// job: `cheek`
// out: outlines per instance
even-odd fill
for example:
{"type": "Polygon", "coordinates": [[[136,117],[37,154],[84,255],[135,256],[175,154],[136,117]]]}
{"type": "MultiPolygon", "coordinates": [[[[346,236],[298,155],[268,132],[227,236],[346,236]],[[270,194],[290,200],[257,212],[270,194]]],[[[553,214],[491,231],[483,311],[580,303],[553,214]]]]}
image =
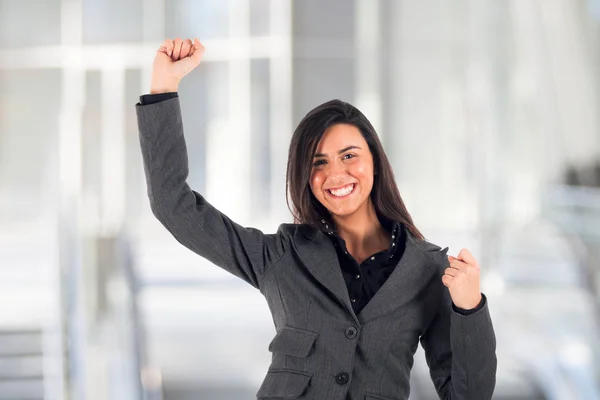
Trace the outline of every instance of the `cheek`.
{"type": "Polygon", "coordinates": [[[322,184],[323,184],[323,176],[318,171],[311,173],[310,182],[310,186],[312,191],[315,196],[320,196],[322,184]]]}
{"type": "Polygon", "coordinates": [[[373,181],[373,167],[365,163],[361,163],[356,165],[354,171],[354,175],[360,179],[363,185],[367,186],[371,186],[373,181]]]}

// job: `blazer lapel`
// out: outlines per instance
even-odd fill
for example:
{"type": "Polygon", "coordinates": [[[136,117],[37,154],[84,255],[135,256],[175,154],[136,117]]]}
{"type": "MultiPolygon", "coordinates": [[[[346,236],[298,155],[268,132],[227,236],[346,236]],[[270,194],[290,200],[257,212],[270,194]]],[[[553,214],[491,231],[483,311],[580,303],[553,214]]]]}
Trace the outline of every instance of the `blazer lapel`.
{"type": "Polygon", "coordinates": [[[405,251],[394,270],[383,285],[357,316],[354,312],[350,302],[348,291],[341,270],[336,252],[330,240],[318,229],[305,225],[300,226],[302,234],[297,237],[296,243],[298,255],[312,276],[319,282],[339,301],[344,305],[357,324],[363,324],[388,313],[408,302],[412,299],[433,279],[437,277],[438,267],[431,264],[438,263],[437,257],[444,262],[448,248],[443,249],[427,242],[419,242],[407,229],[405,251]],[[432,257],[429,252],[439,253],[432,257]]]}
{"type": "Polygon", "coordinates": [[[342,303],[351,314],[356,322],[359,322],[352,308],[349,297],[348,291],[341,270],[335,249],[331,241],[318,229],[307,226],[301,226],[303,239],[296,241],[297,248],[299,256],[306,267],[314,278],[318,281],[342,303]]]}
{"type": "Polygon", "coordinates": [[[415,237],[408,231],[406,231],[406,245],[405,252],[392,273],[373,297],[361,311],[358,316],[361,324],[390,312],[408,302],[418,294],[426,284],[435,278],[437,269],[431,267],[432,258],[428,256],[415,237]]]}

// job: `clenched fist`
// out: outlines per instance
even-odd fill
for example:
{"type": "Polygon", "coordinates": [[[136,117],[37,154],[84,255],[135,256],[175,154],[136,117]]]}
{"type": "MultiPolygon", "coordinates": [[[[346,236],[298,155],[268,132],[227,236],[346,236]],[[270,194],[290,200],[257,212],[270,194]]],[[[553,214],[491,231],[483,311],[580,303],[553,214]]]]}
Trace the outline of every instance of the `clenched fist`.
{"type": "Polygon", "coordinates": [[[466,249],[462,249],[456,258],[452,256],[448,256],[449,266],[445,271],[442,281],[444,285],[448,287],[451,298],[456,307],[468,310],[477,307],[482,299],[480,288],[480,271],[478,263],[470,252],[466,249]]]}
{"type": "Polygon", "coordinates": [[[194,69],[199,64],[204,53],[205,49],[198,39],[194,39],[193,43],[190,39],[184,40],[177,38],[173,41],[169,39],[165,40],[157,51],[153,64],[150,93],[153,94],[177,91],[180,80],[194,69]]]}

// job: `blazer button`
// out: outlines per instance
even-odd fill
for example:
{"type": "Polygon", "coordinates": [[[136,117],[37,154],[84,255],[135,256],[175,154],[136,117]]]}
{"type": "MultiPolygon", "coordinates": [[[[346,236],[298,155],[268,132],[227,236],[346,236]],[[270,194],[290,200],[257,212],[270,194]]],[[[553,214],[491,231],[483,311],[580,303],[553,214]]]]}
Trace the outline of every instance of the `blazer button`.
{"type": "Polygon", "coordinates": [[[349,326],[351,327],[346,328],[345,332],[345,336],[349,339],[353,339],[357,336],[358,330],[353,326],[349,326]]]}
{"type": "Polygon", "coordinates": [[[344,372],[337,374],[335,378],[337,383],[341,385],[347,384],[349,380],[349,376],[348,373],[344,372]]]}

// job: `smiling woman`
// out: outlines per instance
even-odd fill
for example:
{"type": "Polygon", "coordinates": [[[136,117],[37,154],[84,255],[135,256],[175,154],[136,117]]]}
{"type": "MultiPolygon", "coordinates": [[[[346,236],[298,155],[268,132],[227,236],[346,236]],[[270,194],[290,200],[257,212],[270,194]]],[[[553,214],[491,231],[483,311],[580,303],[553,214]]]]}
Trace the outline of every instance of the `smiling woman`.
{"type": "Polygon", "coordinates": [[[465,248],[455,258],[447,255],[447,250],[426,241],[414,224],[400,196],[390,164],[373,127],[360,111],[346,102],[335,100],[320,105],[307,114],[294,132],[290,145],[287,172],[288,203],[295,220],[293,224],[281,224],[276,234],[266,234],[254,228],[242,227],[218,210],[187,184],[188,160],[177,88],[180,80],[198,65],[204,49],[199,41],[166,40],[156,54],[150,95],[141,96],[136,108],[142,153],[150,203],[154,215],[178,241],[193,251],[260,290],[266,298],[277,332],[268,349],[272,354],[271,365],[256,395],[260,399],[407,400],[410,392],[409,378],[415,352],[420,342],[423,347],[434,385],[441,399],[490,399],[494,390],[497,364],[495,336],[486,300],[479,287],[479,265],[465,248]]]}
{"type": "Polygon", "coordinates": [[[370,220],[374,224],[378,218],[401,222],[418,240],[424,238],[414,224],[410,215],[406,208],[395,183],[394,174],[377,134],[369,121],[357,108],[348,103],[338,100],[332,100],[321,105],[310,111],[299,124],[295,131],[290,144],[287,175],[289,197],[288,202],[296,222],[307,223],[328,230],[320,221],[325,220],[328,226],[366,226],[370,220]]]}
{"type": "Polygon", "coordinates": [[[328,128],[319,142],[317,149],[310,179],[310,185],[311,191],[318,201],[329,210],[333,218],[338,219],[351,215],[357,212],[364,213],[372,209],[370,194],[373,184],[373,159],[366,142],[356,126],[345,124],[336,124],[328,128]],[[357,143],[351,145],[347,143],[357,143]]]}

